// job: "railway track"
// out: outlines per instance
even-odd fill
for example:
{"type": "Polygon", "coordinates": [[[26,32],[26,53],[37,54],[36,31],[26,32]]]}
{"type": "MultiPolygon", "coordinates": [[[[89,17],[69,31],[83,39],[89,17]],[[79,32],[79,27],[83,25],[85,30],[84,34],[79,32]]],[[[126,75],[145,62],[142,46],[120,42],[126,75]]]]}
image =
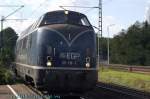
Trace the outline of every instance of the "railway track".
{"type": "Polygon", "coordinates": [[[45,91],[40,91],[33,87],[29,85],[27,86],[41,97],[39,98],[42,99],[150,99],[150,93],[143,92],[131,89],[125,87],[107,84],[99,82],[94,89],[90,91],[83,94],[75,94],[71,93],[65,94],[52,94],[45,91]]]}
{"type": "Polygon", "coordinates": [[[45,96],[47,95],[45,95],[40,91],[30,85],[25,84],[27,85],[25,86],[27,86],[34,92],[42,99],[47,99],[49,98],[45,96]]]}
{"type": "Polygon", "coordinates": [[[136,90],[126,88],[126,87],[119,86],[107,84],[99,82],[95,87],[94,89],[85,93],[81,94],[75,94],[71,93],[65,94],[53,94],[46,91],[40,91],[30,85],[25,85],[29,88],[37,95],[35,99],[150,99],[150,93],[141,92],[136,90]]]}
{"type": "Polygon", "coordinates": [[[25,86],[26,86],[30,89],[35,93],[37,98],[33,98],[36,99],[150,99],[150,93],[143,92],[131,89],[121,86],[115,85],[113,83],[113,85],[100,82],[99,81],[93,90],[91,90],[85,93],[81,94],[76,94],[72,93],[64,94],[65,93],[59,94],[61,93],[57,94],[53,94],[43,90],[42,91],[38,90],[29,84],[26,83],[25,86]]]}
{"type": "Polygon", "coordinates": [[[113,96],[114,95],[117,97],[114,99],[150,99],[150,93],[138,91],[136,90],[130,89],[126,87],[116,85],[112,85],[103,83],[98,83],[96,86],[97,88],[102,90],[103,89],[106,91],[108,91],[108,93],[111,93],[109,94],[113,96]]]}
{"type": "Polygon", "coordinates": [[[41,91],[37,89],[30,85],[27,85],[28,87],[38,95],[40,95],[38,96],[42,99],[85,99],[85,96],[84,98],[81,94],[67,93],[68,94],[62,93],[50,93],[46,91],[41,91]]]}

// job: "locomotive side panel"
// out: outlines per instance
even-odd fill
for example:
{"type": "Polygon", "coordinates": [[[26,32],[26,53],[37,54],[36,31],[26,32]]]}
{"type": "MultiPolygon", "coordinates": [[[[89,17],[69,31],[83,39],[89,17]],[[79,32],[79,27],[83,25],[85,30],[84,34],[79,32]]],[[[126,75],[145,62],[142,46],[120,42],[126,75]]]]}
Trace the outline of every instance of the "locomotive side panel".
{"type": "Polygon", "coordinates": [[[19,75],[25,79],[27,79],[24,77],[28,76],[34,78],[35,78],[35,75],[33,66],[38,66],[38,61],[37,50],[34,49],[37,49],[37,42],[36,44],[37,33],[35,30],[34,32],[23,38],[18,40],[16,46],[17,46],[16,51],[16,70],[18,74],[19,75]]]}

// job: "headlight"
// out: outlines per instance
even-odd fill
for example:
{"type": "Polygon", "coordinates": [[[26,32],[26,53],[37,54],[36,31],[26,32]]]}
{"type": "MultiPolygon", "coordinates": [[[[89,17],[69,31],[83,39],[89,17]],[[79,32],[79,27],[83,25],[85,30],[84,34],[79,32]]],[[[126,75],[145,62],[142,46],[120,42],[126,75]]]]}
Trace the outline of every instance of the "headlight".
{"type": "Polygon", "coordinates": [[[65,9],[65,14],[68,15],[70,13],[66,10],[65,9]]]}
{"type": "Polygon", "coordinates": [[[52,64],[49,60],[47,63],[47,66],[52,66],[52,64]]]}
{"type": "Polygon", "coordinates": [[[90,63],[86,63],[86,67],[89,68],[90,67],[90,63]]]}
{"type": "Polygon", "coordinates": [[[47,66],[52,66],[52,61],[51,63],[52,59],[50,56],[47,56],[47,66]]]}
{"type": "Polygon", "coordinates": [[[86,65],[85,63],[86,68],[89,68],[90,66],[90,57],[86,57],[86,65]]]}

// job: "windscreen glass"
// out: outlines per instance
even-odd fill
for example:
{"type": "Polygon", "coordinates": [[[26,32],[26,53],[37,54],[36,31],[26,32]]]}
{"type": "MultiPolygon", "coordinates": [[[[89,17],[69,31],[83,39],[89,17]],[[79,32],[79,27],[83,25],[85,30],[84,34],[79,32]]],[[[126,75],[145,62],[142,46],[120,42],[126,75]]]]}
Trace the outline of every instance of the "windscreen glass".
{"type": "Polygon", "coordinates": [[[78,13],[73,13],[69,12],[68,14],[65,14],[65,12],[56,12],[54,13],[49,13],[46,15],[45,16],[41,24],[42,25],[58,24],[72,24],[77,25],[90,26],[90,24],[87,18],[85,18],[87,17],[83,15],[78,13]]]}

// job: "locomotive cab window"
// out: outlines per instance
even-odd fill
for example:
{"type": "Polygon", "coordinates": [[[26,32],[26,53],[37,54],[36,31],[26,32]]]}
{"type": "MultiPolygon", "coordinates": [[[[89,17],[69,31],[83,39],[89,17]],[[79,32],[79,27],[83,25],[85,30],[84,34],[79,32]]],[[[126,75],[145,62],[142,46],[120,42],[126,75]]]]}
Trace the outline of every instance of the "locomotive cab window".
{"type": "Polygon", "coordinates": [[[90,24],[87,18],[85,18],[87,17],[83,15],[78,13],[71,13],[73,14],[68,14],[67,19],[68,19],[67,22],[69,24],[79,25],[86,26],[90,26],[90,24]]]}
{"type": "Polygon", "coordinates": [[[64,22],[65,20],[65,15],[62,13],[56,13],[52,14],[54,13],[49,13],[45,15],[43,19],[43,21],[42,21],[40,26],[48,25],[55,24],[62,24],[66,22],[64,22]]]}
{"type": "Polygon", "coordinates": [[[80,19],[82,20],[81,21],[82,25],[89,26],[90,26],[90,24],[87,19],[88,18],[84,17],[80,19]]]}
{"type": "Polygon", "coordinates": [[[63,12],[55,12],[47,13],[43,19],[43,20],[40,25],[41,26],[47,25],[58,24],[67,24],[78,25],[87,26],[91,26],[86,16],[82,14],[74,12],[68,12],[66,15],[65,11],[63,12]]]}

